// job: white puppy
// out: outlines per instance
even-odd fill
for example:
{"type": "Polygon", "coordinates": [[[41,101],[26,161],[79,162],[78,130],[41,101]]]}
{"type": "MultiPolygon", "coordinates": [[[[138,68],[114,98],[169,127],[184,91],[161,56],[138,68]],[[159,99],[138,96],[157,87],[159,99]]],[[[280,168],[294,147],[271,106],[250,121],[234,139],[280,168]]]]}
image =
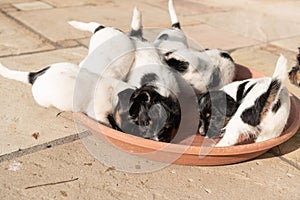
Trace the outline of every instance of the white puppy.
{"type": "Polygon", "coordinates": [[[134,51],[135,49],[132,42],[128,36],[123,32],[118,29],[111,27],[106,27],[98,23],[94,22],[85,23],[77,21],[68,21],[69,24],[77,29],[85,31],[89,31],[93,33],[90,40],[89,47],[89,51],[87,56],[89,57],[87,62],[87,57],[80,63],[80,67],[84,66],[90,71],[100,75],[114,78],[122,80],[126,75],[129,71],[132,65],[134,58],[134,51]]]}
{"type": "Polygon", "coordinates": [[[281,55],[277,62],[275,71],[272,78],[263,78],[246,80],[241,82],[228,85],[222,89],[239,103],[238,108],[236,112],[225,127],[225,132],[223,137],[217,145],[218,146],[228,146],[237,144],[240,138],[252,138],[256,143],[277,137],[282,133],[288,118],[290,109],[290,100],[288,91],[284,85],[284,82],[286,78],[287,68],[287,61],[285,57],[281,55]],[[236,87],[238,85],[242,87],[236,87]],[[232,88],[238,88],[233,90],[232,88]]]}
{"type": "Polygon", "coordinates": [[[107,78],[101,77],[84,69],[80,69],[77,65],[70,63],[56,63],[58,64],[53,64],[37,72],[24,72],[11,70],[0,64],[0,75],[6,78],[23,82],[32,85],[32,94],[35,100],[40,106],[47,107],[54,107],[62,111],[67,111],[82,112],[86,114],[90,117],[107,125],[115,128],[115,124],[110,120],[114,108],[118,103],[117,94],[123,90],[130,88],[127,83],[111,78],[107,78]]]}

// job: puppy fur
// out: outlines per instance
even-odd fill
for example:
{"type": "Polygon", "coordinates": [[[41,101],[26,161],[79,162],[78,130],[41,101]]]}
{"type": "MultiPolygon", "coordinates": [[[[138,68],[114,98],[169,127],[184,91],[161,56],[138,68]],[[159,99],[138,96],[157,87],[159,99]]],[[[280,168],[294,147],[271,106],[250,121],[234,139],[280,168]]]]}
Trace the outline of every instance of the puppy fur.
{"type": "Polygon", "coordinates": [[[116,118],[129,119],[126,126],[125,122],[121,123],[121,129],[133,134],[138,129],[141,135],[146,138],[162,141],[170,141],[173,129],[177,127],[180,121],[180,111],[176,96],[179,92],[179,88],[174,73],[166,64],[162,62],[162,59],[156,48],[149,42],[143,38],[142,29],[142,18],[141,13],[136,7],[134,10],[132,25],[132,29],[130,33],[131,39],[135,46],[135,61],[131,70],[126,80],[131,85],[137,88],[133,93],[129,100],[130,106],[129,108],[122,109],[123,111],[127,110],[128,116],[119,112],[119,115],[124,115],[125,117],[118,117],[116,118]],[[161,117],[163,116],[167,117],[164,119],[161,117]],[[125,130],[130,126],[129,130],[125,130]]]}
{"type": "Polygon", "coordinates": [[[79,65],[81,68],[85,63],[85,68],[92,72],[100,75],[117,79],[122,80],[124,79],[132,66],[134,59],[134,53],[135,49],[132,42],[129,37],[125,33],[120,30],[113,27],[106,27],[100,24],[95,22],[91,22],[87,23],[76,21],[69,21],[68,23],[75,28],[80,30],[93,32],[93,34],[90,39],[88,55],[79,65]],[[89,59],[86,58],[89,57],[89,59]]]}
{"type": "Polygon", "coordinates": [[[172,28],[162,31],[154,42],[154,44],[163,56],[166,62],[170,67],[181,73],[182,77],[193,87],[197,94],[202,94],[210,90],[220,89],[223,86],[233,81],[235,74],[235,66],[233,60],[229,54],[229,53],[218,49],[214,49],[202,51],[199,51],[189,48],[186,36],[182,30],[176,14],[172,0],[169,0],[169,11],[172,24],[172,28]]]}
{"type": "Polygon", "coordinates": [[[184,49],[188,48],[188,44],[187,39],[184,33],[181,29],[181,26],[179,21],[177,17],[173,2],[173,0],[169,0],[168,5],[169,12],[171,20],[172,25],[171,28],[165,30],[160,33],[157,37],[154,42],[154,46],[158,49],[161,55],[163,55],[169,52],[175,51],[179,49],[184,49]]]}
{"type": "Polygon", "coordinates": [[[90,117],[109,126],[112,126],[108,118],[113,112],[113,108],[117,105],[119,99],[113,99],[120,91],[131,87],[124,82],[111,78],[100,77],[84,69],[80,69],[77,65],[70,63],[56,63],[58,64],[53,64],[37,72],[23,72],[11,70],[0,64],[0,75],[6,78],[23,82],[32,85],[32,94],[38,105],[45,107],[54,107],[62,111],[82,112],[86,114],[90,117]]]}
{"type": "Polygon", "coordinates": [[[233,60],[227,52],[221,50],[215,49],[208,50],[202,51],[197,51],[187,48],[189,49],[180,49],[174,52],[166,54],[165,58],[168,65],[178,71],[182,76],[194,89],[197,94],[201,94],[205,93],[209,90],[215,90],[219,89],[225,85],[230,83],[234,80],[235,74],[235,65],[233,60]]]}
{"type": "MultiPolygon", "coordinates": [[[[240,137],[245,138],[254,138],[255,142],[259,142],[278,137],[282,132],[288,119],[290,108],[290,101],[288,91],[284,85],[284,81],[286,77],[287,65],[287,61],[285,57],[281,55],[277,62],[275,71],[272,78],[261,78],[254,80],[247,80],[240,82],[240,84],[233,83],[239,86],[236,90],[237,92],[234,98],[239,105],[237,110],[224,129],[224,136],[216,146],[229,146],[237,144],[240,137]]],[[[228,94],[227,90],[230,90],[231,86],[227,86],[222,89],[228,94]]]]}
{"type": "Polygon", "coordinates": [[[289,79],[292,84],[296,86],[300,87],[300,47],[298,48],[299,50],[299,52],[297,56],[297,62],[296,64],[289,73],[289,79]]]}

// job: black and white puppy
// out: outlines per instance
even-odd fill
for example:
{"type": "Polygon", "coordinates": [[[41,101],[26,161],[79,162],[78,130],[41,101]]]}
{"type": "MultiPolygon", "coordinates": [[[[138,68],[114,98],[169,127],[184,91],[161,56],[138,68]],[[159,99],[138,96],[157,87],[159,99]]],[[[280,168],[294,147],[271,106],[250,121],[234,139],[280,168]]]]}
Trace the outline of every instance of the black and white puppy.
{"type": "Polygon", "coordinates": [[[91,22],[87,23],[76,21],[69,21],[68,23],[75,28],[80,30],[93,32],[93,34],[90,39],[89,47],[87,56],[79,65],[81,67],[85,64],[86,68],[90,71],[102,76],[114,78],[122,80],[126,76],[130,69],[134,60],[134,51],[135,49],[132,42],[127,34],[116,28],[112,27],[107,27],[95,22],[91,22]],[[89,57],[88,62],[87,57],[89,57]]]}
{"type": "Polygon", "coordinates": [[[141,12],[135,8],[134,11],[132,24],[132,28],[130,35],[135,47],[135,60],[132,68],[126,79],[127,83],[137,88],[135,91],[128,91],[125,96],[131,93],[130,98],[123,97],[129,101],[127,108],[121,108],[122,111],[115,112],[119,115],[116,118],[122,130],[129,133],[134,134],[139,133],[140,136],[154,140],[167,142],[171,141],[174,130],[179,126],[180,120],[180,109],[176,97],[179,92],[179,88],[176,79],[175,72],[170,69],[166,64],[162,62],[162,59],[156,48],[149,42],[143,38],[142,27],[142,19],[141,12]]]}
{"type": "Polygon", "coordinates": [[[214,49],[202,51],[198,51],[189,48],[185,49],[180,49],[174,52],[167,53],[165,56],[166,61],[168,65],[179,72],[182,76],[194,89],[197,94],[201,94],[205,93],[209,90],[215,90],[219,89],[225,85],[230,83],[234,80],[235,74],[235,65],[230,55],[225,51],[214,49]]]}
{"type": "Polygon", "coordinates": [[[289,73],[289,79],[292,84],[297,86],[300,87],[300,47],[298,48],[299,50],[299,52],[297,56],[297,62],[296,64],[289,73]]]}
{"type": "Polygon", "coordinates": [[[175,51],[179,49],[184,49],[188,48],[188,44],[186,36],[182,30],[181,31],[181,26],[179,21],[174,7],[173,0],[169,0],[168,5],[169,12],[171,21],[171,28],[163,30],[157,37],[154,42],[154,46],[158,49],[161,55],[165,55],[166,53],[175,51]]]}
{"type": "MultiPolygon", "coordinates": [[[[205,126],[209,128],[202,128],[210,138],[219,136],[223,133],[223,137],[217,145],[218,146],[230,146],[239,143],[241,138],[244,140],[249,139],[259,142],[274,138],[279,136],[283,130],[288,119],[290,108],[290,101],[288,91],[284,85],[284,81],[286,77],[287,61],[284,56],[280,56],[277,62],[275,71],[272,78],[267,77],[263,78],[251,79],[231,83],[220,90],[221,95],[211,95],[214,104],[204,98],[203,100],[200,99],[200,107],[206,108],[201,110],[202,126],[205,126]],[[201,103],[205,103],[208,102],[207,105],[201,105],[201,103]],[[223,120],[220,123],[218,118],[223,120]],[[226,127],[221,131],[222,126],[226,127]],[[216,122],[221,124],[214,125],[216,122]],[[218,129],[215,129],[216,125],[218,129]]],[[[206,97],[208,98],[209,93],[206,97]]]]}
{"type": "Polygon", "coordinates": [[[32,85],[32,94],[38,105],[45,107],[54,107],[62,111],[67,111],[82,112],[86,114],[90,117],[111,127],[115,128],[115,123],[112,124],[110,119],[113,113],[113,109],[118,103],[118,98],[112,98],[123,90],[131,88],[127,83],[117,80],[113,78],[101,77],[84,69],[80,69],[77,65],[70,63],[56,63],[58,64],[53,64],[37,72],[24,72],[11,70],[0,64],[0,75],[6,78],[15,80],[32,85]]]}
{"type": "Polygon", "coordinates": [[[229,53],[223,50],[215,49],[200,51],[192,49],[188,45],[187,39],[184,33],[181,29],[174,7],[172,0],[169,0],[169,11],[172,24],[172,28],[164,30],[153,43],[164,57],[168,65],[180,73],[185,80],[193,87],[197,94],[202,94],[209,90],[216,90],[233,81],[235,74],[235,65],[229,53]]]}

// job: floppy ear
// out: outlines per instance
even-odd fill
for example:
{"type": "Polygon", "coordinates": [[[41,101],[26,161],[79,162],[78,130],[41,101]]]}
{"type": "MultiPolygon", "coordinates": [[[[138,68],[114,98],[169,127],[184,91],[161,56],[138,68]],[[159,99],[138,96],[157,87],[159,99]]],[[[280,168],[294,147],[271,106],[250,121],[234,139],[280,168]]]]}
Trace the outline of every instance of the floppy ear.
{"type": "Polygon", "coordinates": [[[173,53],[169,52],[165,55],[165,60],[169,67],[170,67],[176,70],[177,71],[182,73],[186,71],[187,70],[189,66],[189,62],[182,60],[179,59],[174,57],[172,57],[169,55],[173,53]]]}
{"type": "Polygon", "coordinates": [[[120,109],[124,110],[128,110],[130,102],[130,99],[134,93],[135,90],[130,88],[126,89],[118,93],[118,98],[120,109]]]}
{"type": "Polygon", "coordinates": [[[129,109],[129,114],[133,117],[137,117],[138,114],[140,110],[141,106],[143,106],[146,104],[144,103],[149,103],[151,99],[151,97],[149,92],[144,90],[138,90],[134,92],[134,93],[130,99],[130,101],[132,104],[129,109]]]}
{"type": "Polygon", "coordinates": [[[144,102],[149,103],[151,99],[151,95],[149,91],[145,90],[136,90],[132,96],[130,100],[134,102],[144,102]]]}

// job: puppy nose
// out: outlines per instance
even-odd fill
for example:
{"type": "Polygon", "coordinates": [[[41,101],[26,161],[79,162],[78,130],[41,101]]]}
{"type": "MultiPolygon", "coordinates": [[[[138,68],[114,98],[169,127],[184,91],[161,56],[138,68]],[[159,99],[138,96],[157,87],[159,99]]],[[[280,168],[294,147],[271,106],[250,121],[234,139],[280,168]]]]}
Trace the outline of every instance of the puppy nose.
{"type": "Polygon", "coordinates": [[[149,126],[150,122],[150,119],[148,115],[147,114],[143,114],[139,116],[139,124],[142,126],[149,126]]]}
{"type": "Polygon", "coordinates": [[[149,126],[149,124],[150,124],[148,120],[141,120],[140,125],[143,126],[149,126]]]}

